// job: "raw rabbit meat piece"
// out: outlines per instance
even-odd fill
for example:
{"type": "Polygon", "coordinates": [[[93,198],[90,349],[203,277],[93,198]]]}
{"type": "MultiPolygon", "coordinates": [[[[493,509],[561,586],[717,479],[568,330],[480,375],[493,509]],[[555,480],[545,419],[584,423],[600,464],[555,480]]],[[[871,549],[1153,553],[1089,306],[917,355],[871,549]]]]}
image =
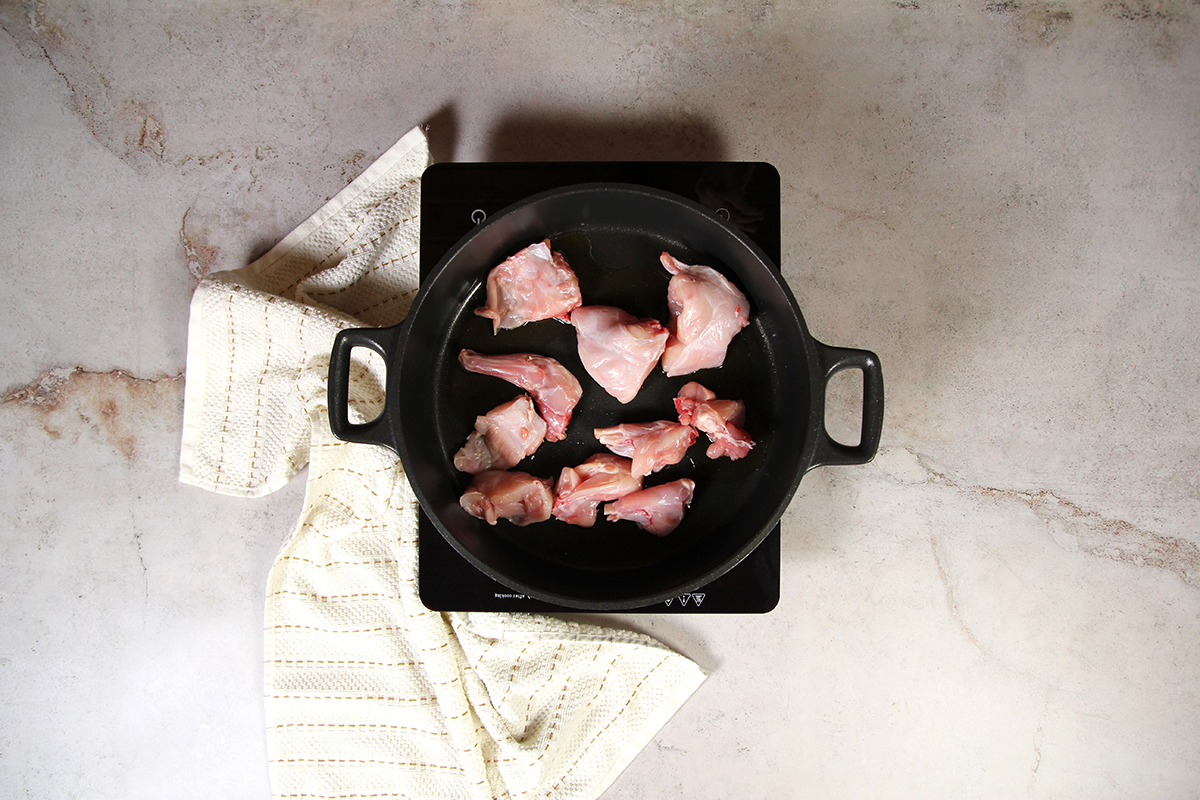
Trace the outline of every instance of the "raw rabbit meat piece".
{"type": "Polygon", "coordinates": [[[584,306],[571,311],[570,322],[576,327],[579,356],[589,375],[606,391],[622,403],[628,403],[636,396],[647,376],[662,355],[667,342],[668,332],[658,321],[651,319],[640,320],[619,308],[604,306],[584,306]]]}
{"type": "Polygon", "coordinates": [[[535,411],[533,401],[528,395],[522,394],[514,400],[496,407],[485,415],[476,418],[474,431],[469,435],[465,444],[455,455],[453,460],[456,468],[470,474],[478,474],[486,470],[503,470],[514,466],[527,456],[535,452],[543,441],[546,431],[546,424],[535,411]]]}
{"type": "Polygon", "coordinates": [[[665,536],[674,530],[682,520],[694,496],[695,484],[691,479],[684,478],[672,482],[651,487],[627,495],[604,507],[606,518],[611,521],[630,520],[646,531],[659,536],[665,536]]]}
{"type": "Polygon", "coordinates": [[[582,303],[577,278],[561,254],[551,250],[548,239],[527,247],[507,259],[489,272],[486,283],[487,303],[474,313],[493,320],[493,332],[519,327],[529,322],[554,318],[566,321],[569,313],[582,303]]]}
{"type": "Polygon", "coordinates": [[[698,370],[722,366],[729,343],[738,332],[749,323],[749,303],[743,293],[717,271],[707,266],[685,264],[663,251],[659,260],[673,276],[668,284],[669,336],[662,359],[663,371],[671,377],[693,373],[698,370]]]}
{"type": "Polygon", "coordinates": [[[519,526],[548,520],[552,512],[553,498],[550,479],[537,478],[524,472],[512,472],[496,470],[487,470],[476,476],[460,499],[460,505],[471,515],[494,525],[498,519],[504,518],[519,526]]]}
{"type": "Polygon", "coordinates": [[[707,457],[715,459],[724,456],[737,460],[747,455],[755,444],[746,431],[739,427],[744,424],[746,408],[742,401],[716,399],[715,393],[695,381],[683,385],[674,402],[681,424],[693,426],[707,435],[711,443],[706,452],[707,457]]]}
{"type": "Polygon", "coordinates": [[[577,467],[567,467],[562,470],[555,489],[553,516],[564,522],[584,527],[591,527],[595,524],[599,504],[604,501],[615,500],[642,488],[642,480],[631,473],[631,459],[601,452],[592,456],[577,467]]]}
{"type": "Polygon", "coordinates": [[[626,423],[611,427],[594,429],[594,434],[598,441],[614,453],[632,459],[631,471],[634,476],[643,477],[682,460],[691,444],[695,442],[698,434],[692,426],[665,420],[645,423],[626,423]]]}
{"type": "Polygon", "coordinates": [[[545,440],[552,442],[560,441],[565,438],[565,432],[574,408],[582,396],[582,389],[578,380],[555,359],[535,354],[483,355],[465,348],[459,355],[460,364],[468,371],[501,378],[529,392],[535,401],[539,413],[546,425],[545,440]]]}

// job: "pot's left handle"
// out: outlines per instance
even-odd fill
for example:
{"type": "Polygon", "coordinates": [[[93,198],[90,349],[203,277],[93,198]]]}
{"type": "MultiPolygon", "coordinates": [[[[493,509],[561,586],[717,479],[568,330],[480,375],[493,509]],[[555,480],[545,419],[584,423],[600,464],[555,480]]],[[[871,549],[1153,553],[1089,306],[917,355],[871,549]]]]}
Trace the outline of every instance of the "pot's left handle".
{"type": "Polygon", "coordinates": [[[352,423],[349,418],[349,388],[352,350],[356,347],[365,347],[377,353],[383,358],[388,370],[392,368],[395,353],[400,337],[401,325],[385,328],[342,329],[337,335],[331,353],[328,381],[328,400],[331,430],[338,439],[351,442],[380,445],[398,452],[398,445],[393,441],[392,403],[385,401],[382,413],[375,419],[366,423],[352,423]]]}
{"type": "Polygon", "coordinates": [[[833,375],[845,369],[861,369],[863,376],[862,418],[860,440],[856,446],[846,445],[836,441],[829,434],[822,419],[813,467],[831,465],[854,465],[867,463],[873,459],[879,447],[882,432],[884,397],[882,370],[878,356],[871,351],[856,349],[833,347],[817,342],[824,382],[818,390],[824,394],[833,375]]]}

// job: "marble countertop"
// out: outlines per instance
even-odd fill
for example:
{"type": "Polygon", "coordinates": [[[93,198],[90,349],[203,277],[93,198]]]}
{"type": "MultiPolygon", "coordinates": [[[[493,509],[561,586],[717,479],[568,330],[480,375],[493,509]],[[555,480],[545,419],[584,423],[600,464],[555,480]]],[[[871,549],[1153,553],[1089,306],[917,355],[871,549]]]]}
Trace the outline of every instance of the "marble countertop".
{"type": "MultiPolygon", "coordinates": [[[[779,2],[463,3],[247,4],[9,2],[0,6],[0,279],[6,299],[0,355],[0,795],[11,798],[269,797],[262,723],[262,621],[265,578],[301,507],[302,480],[258,501],[220,497],[177,483],[189,295],[204,273],[243,266],[319,207],[414,124],[427,124],[437,160],[726,159],[771,161],[783,177],[783,269],[818,340],[879,353],[888,388],[880,454],[866,467],[817,469],[806,477],[783,522],[781,603],[770,615],[596,617],[651,634],[700,663],[711,676],[603,797],[1200,798],[1200,93],[1200,6],[1186,0],[783,3],[779,2]]],[[[854,381],[831,386],[831,427],[854,436],[854,381]]]]}

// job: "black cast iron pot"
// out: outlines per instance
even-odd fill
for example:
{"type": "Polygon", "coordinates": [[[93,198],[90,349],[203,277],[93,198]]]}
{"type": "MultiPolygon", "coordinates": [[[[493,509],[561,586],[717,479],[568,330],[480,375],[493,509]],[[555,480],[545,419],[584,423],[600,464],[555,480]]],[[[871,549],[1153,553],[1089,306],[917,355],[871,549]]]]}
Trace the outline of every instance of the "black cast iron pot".
{"type": "Polygon", "coordinates": [[[684,594],[712,582],[750,554],[777,524],[806,472],[818,466],[865,464],[875,456],[883,426],[883,383],[879,359],[870,351],[831,347],[817,342],[808,332],[796,302],[777,269],[755,244],[699,204],[659,190],[622,184],[584,184],[535,195],[491,217],[453,247],[425,280],[405,322],[394,327],[345,330],[335,340],[329,374],[330,427],[339,439],[384,446],[397,452],[423,509],[450,544],[474,566],[511,589],[570,609],[615,610],[643,607],[684,594]],[[757,446],[739,461],[706,458],[707,438],[701,434],[683,462],[647,477],[647,486],[689,476],[697,482],[695,497],[682,524],[666,537],[652,536],[629,522],[598,521],[590,530],[553,520],[520,528],[503,521],[492,527],[464,512],[458,500],[472,477],[456,471],[451,460],[472,429],[475,418],[522,391],[500,379],[464,372],[456,358],[463,347],[486,353],[536,352],[556,358],[575,374],[585,389],[564,441],[546,444],[515,468],[555,480],[563,466],[574,466],[602,449],[591,430],[620,423],[676,418],[672,401],[682,384],[695,379],[722,397],[746,402],[746,428],[757,446]],[[485,279],[491,268],[526,245],[549,238],[579,276],[584,305],[616,305],[637,316],[667,320],[666,289],[669,277],[657,258],[664,249],[685,262],[711,265],[740,287],[751,303],[750,324],[735,337],[723,367],[671,379],[655,368],[635,400],[624,406],[591,381],[579,361],[573,327],[551,319],[493,334],[490,321],[473,313],[485,303],[485,279]],[[350,353],[357,346],[379,352],[387,364],[386,402],[381,416],[366,424],[351,424],[347,411],[350,353]],[[832,440],[825,428],[825,392],[830,376],[849,367],[863,372],[861,443],[851,447],[832,440]]]}

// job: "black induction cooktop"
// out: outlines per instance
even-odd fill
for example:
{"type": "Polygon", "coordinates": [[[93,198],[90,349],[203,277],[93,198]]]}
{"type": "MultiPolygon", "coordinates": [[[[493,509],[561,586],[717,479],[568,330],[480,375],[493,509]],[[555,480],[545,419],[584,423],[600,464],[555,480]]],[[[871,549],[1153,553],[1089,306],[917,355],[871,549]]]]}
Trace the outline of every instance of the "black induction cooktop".
{"type": "MultiPolygon", "coordinates": [[[[422,178],[420,263],[422,278],[437,265],[447,251],[489,216],[534,194],[574,184],[597,182],[629,183],[669,191],[702,204],[754,241],[777,266],[780,262],[780,180],[775,168],[763,162],[495,162],[484,163],[448,162],[429,167],[422,178]]],[[[430,610],[523,612],[573,611],[515,591],[491,579],[459,555],[422,511],[419,530],[418,585],[422,601],[430,610]]],[[[768,613],[778,604],[780,583],[780,530],[778,525],[753,552],[731,570],[705,587],[651,606],[617,613],[768,613]]]]}

